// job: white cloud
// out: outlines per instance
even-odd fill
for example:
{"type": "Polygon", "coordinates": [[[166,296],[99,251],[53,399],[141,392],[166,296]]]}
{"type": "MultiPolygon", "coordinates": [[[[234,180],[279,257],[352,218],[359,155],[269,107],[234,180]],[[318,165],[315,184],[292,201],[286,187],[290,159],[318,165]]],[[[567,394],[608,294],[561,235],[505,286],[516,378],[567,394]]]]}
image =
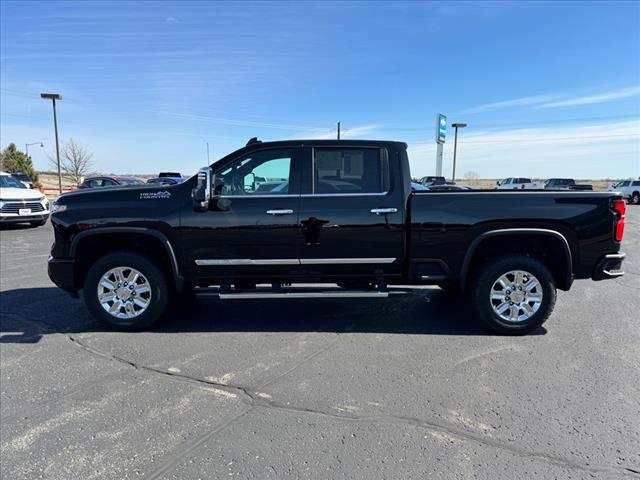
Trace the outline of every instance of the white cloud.
{"type": "MultiPolygon", "coordinates": [[[[558,127],[518,129],[460,135],[458,143],[457,176],[461,177],[467,171],[476,171],[484,178],[496,178],[512,176],[525,176],[537,178],[547,178],[555,176],[564,176],[578,178],[626,178],[640,175],[640,120],[622,122],[558,127]]],[[[435,172],[435,143],[409,145],[409,154],[413,176],[417,177],[435,172]]],[[[447,177],[451,176],[453,147],[450,140],[445,146],[444,172],[447,177]]]]}
{"type": "Polygon", "coordinates": [[[496,109],[521,106],[530,106],[544,103],[558,98],[558,95],[536,95],[507,100],[485,104],[463,110],[461,113],[468,113],[466,114],[478,113],[496,109]]]}
{"type": "Polygon", "coordinates": [[[549,102],[537,106],[537,108],[551,108],[588,105],[592,104],[603,103],[611,101],[640,95],[640,86],[626,88],[607,92],[601,94],[586,96],[576,97],[563,100],[549,102]]]}

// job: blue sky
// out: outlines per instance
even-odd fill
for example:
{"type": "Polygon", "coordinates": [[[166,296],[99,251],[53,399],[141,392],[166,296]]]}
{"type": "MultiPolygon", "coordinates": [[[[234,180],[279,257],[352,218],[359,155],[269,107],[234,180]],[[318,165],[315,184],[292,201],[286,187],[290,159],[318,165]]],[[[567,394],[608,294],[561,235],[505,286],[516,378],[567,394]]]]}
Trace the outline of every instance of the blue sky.
{"type": "MultiPolygon", "coordinates": [[[[460,133],[458,174],[473,170],[485,178],[512,176],[598,178],[624,178],[640,175],[640,2],[472,2],[372,2],[227,3],[213,2],[5,2],[1,2],[0,145],[44,141],[45,148],[29,147],[37,168],[48,168],[47,156],[54,152],[51,105],[38,98],[41,91],[53,91],[65,96],[58,106],[61,139],[73,138],[93,150],[96,171],[120,173],[150,173],[168,169],[190,174],[206,162],[206,141],[210,144],[212,161],[242,146],[252,136],[267,140],[294,138],[334,138],[336,121],[342,121],[343,137],[403,140],[408,143],[415,177],[435,172],[434,115],[441,110],[453,120],[470,124],[460,133]]],[[[450,175],[454,138],[450,134],[445,145],[445,174],[450,175]]]]}

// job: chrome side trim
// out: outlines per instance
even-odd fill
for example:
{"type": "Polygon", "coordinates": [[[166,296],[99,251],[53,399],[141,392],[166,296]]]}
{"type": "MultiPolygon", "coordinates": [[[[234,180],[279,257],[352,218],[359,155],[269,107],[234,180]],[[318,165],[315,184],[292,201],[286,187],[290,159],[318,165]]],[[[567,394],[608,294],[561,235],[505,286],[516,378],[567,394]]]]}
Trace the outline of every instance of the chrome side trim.
{"type": "Polygon", "coordinates": [[[326,265],[337,264],[386,264],[393,263],[397,258],[325,258],[327,259],[320,258],[317,259],[300,259],[300,263],[303,265],[321,265],[328,264],[326,265]]]}
{"type": "Polygon", "coordinates": [[[395,262],[397,258],[332,258],[322,259],[317,259],[196,259],[195,262],[197,266],[253,266],[260,265],[264,266],[275,265],[324,265],[347,264],[387,264],[395,262]]]}
{"type": "Polygon", "coordinates": [[[197,266],[235,266],[268,265],[299,265],[300,261],[297,259],[259,259],[255,260],[251,259],[196,259],[195,262],[197,266]]]}
{"type": "Polygon", "coordinates": [[[305,198],[314,197],[354,197],[373,196],[377,197],[382,196],[389,194],[389,190],[385,192],[375,193],[340,193],[332,194],[334,193],[326,194],[301,194],[300,196],[305,198]]]}

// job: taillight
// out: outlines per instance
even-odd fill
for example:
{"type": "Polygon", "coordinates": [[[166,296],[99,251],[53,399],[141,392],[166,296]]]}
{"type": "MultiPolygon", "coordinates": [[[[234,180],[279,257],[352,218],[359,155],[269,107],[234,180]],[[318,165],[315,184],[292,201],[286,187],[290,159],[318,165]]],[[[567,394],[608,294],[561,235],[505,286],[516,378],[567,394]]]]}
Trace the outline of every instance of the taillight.
{"type": "Polygon", "coordinates": [[[614,237],[616,241],[622,241],[624,233],[625,224],[626,204],[624,200],[614,200],[612,206],[617,215],[614,232],[614,237]]]}

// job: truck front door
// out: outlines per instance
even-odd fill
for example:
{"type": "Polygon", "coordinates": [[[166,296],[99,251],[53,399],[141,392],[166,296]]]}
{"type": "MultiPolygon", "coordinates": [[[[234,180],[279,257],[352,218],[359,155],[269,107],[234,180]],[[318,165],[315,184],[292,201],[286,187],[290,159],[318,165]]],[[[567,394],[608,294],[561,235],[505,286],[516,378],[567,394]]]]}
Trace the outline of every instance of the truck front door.
{"type": "Polygon", "coordinates": [[[202,278],[253,275],[262,276],[281,273],[286,275],[299,267],[300,229],[298,223],[300,195],[300,148],[267,148],[244,155],[216,168],[216,196],[212,199],[206,212],[185,211],[182,217],[183,256],[189,269],[195,270],[195,277],[202,278]]]}

